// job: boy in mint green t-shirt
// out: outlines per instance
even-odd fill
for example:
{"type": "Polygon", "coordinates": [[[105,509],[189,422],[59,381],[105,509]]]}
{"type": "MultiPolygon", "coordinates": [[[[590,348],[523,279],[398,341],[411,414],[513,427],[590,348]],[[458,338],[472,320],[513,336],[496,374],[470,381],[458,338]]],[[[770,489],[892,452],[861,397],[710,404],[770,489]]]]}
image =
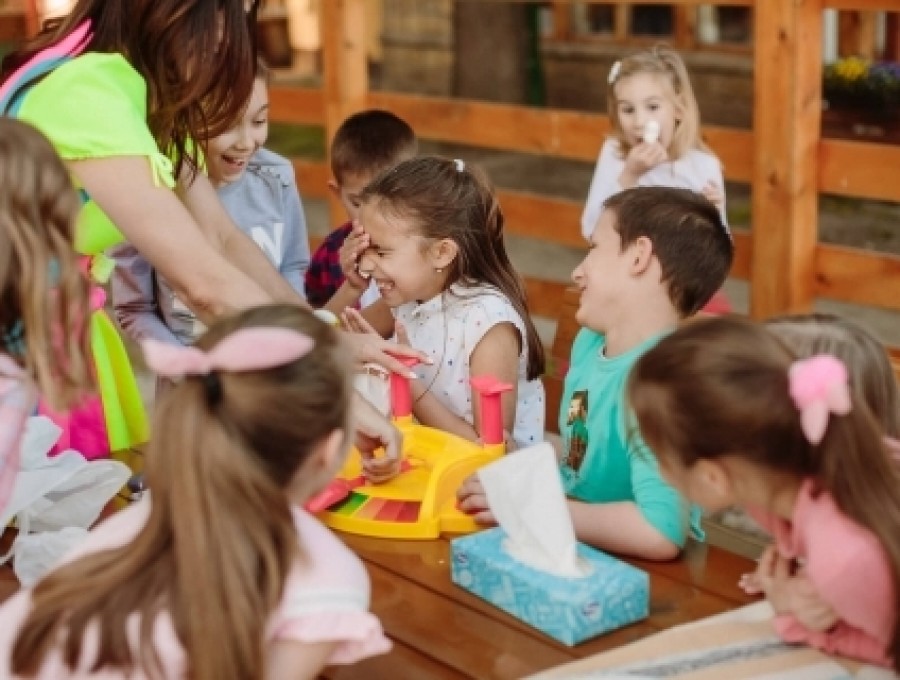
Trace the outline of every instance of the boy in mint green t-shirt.
{"type": "MultiPolygon", "coordinates": [[[[699,533],[696,516],[679,494],[660,477],[655,458],[630,426],[630,413],[625,398],[625,384],[634,361],[683,320],[698,311],[723,284],[733,260],[733,242],[715,206],[702,196],[688,190],[665,187],[637,187],[612,196],[606,202],[591,239],[591,250],[572,274],[581,296],[576,318],[583,327],[574,341],[560,409],[561,448],[558,452],[560,470],[577,539],[605,550],[650,559],[671,559],[681,551],[691,523],[699,533]]],[[[493,520],[476,475],[464,481],[459,493],[461,507],[486,523],[493,520]]]]}

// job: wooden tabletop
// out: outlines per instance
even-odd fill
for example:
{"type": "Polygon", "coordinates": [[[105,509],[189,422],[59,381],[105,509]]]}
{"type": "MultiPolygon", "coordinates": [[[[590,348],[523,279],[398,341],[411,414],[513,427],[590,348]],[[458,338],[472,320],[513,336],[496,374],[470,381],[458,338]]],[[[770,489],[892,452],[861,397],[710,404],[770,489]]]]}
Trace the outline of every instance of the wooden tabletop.
{"type": "MultiPolygon", "coordinates": [[[[366,564],[372,580],[372,608],[395,645],[391,653],[349,667],[327,668],[322,676],[331,680],[367,679],[376,680],[512,679],[524,676],[635,641],[660,630],[732,609],[753,601],[736,587],[739,576],[754,566],[750,560],[709,545],[691,544],[682,559],[666,563],[627,560],[650,574],[650,617],[642,621],[570,648],[550,638],[453,584],[450,578],[450,544],[448,540],[410,541],[371,538],[339,534],[366,564]]],[[[0,567],[0,602],[19,587],[10,566],[0,567]]],[[[7,549],[12,532],[7,531],[0,541],[0,550],[7,549]]]]}
{"type": "Polygon", "coordinates": [[[754,601],[737,588],[738,576],[755,566],[750,560],[711,546],[692,544],[682,559],[667,563],[627,560],[650,574],[650,618],[570,648],[554,640],[453,584],[450,578],[450,541],[402,541],[370,538],[340,534],[347,544],[363,558],[373,581],[372,609],[395,644],[392,653],[345,668],[330,668],[322,675],[333,680],[356,678],[402,680],[456,679],[461,678],[496,679],[518,678],[622,645],[673,626],[725,611],[754,601]]]}

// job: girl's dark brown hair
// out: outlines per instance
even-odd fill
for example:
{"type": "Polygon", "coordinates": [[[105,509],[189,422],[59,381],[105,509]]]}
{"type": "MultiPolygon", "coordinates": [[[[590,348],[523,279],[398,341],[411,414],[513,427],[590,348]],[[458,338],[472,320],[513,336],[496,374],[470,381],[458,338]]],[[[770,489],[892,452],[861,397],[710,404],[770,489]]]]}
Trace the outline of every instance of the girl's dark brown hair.
{"type": "Polygon", "coordinates": [[[346,431],[350,390],[349,357],[341,347],[335,330],[297,306],[279,305],[253,309],[214,325],[196,344],[206,351],[238,329],[265,326],[288,328],[312,337],[315,349],[296,361],[266,370],[233,373],[216,371],[219,384],[217,399],[209,399],[205,377],[185,378],[166,394],[155,413],[153,437],[146,451],[146,479],[152,494],[148,520],[137,536],[123,547],[85,556],[51,573],[33,590],[33,608],[15,641],[12,658],[13,674],[34,675],[50,650],[59,646],[64,662],[74,669],[79,662],[87,627],[98,623],[97,658],[86,660],[94,672],[106,667],[131,670],[138,666],[152,678],[163,675],[159,657],[153,645],[153,630],[160,612],[168,613],[189,661],[188,676],[195,680],[222,680],[266,677],[265,632],[268,620],[281,599],[285,581],[299,554],[297,533],[285,490],[315,445],[338,428],[346,431]],[[140,620],[138,653],[133,652],[129,620],[134,614],[140,620]]]}
{"type": "Polygon", "coordinates": [[[259,0],[79,0],[69,15],[51,23],[20,51],[9,56],[3,61],[2,80],[34,54],[60,41],[86,20],[91,19],[93,36],[87,47],[88,52],[121,53],[147,83],[148,125],[161,151],[172,154],[176,161],[176,178],[186,162],[192,174],[199,167],[198,148],[189,140],[201,140],[224,134],[241,114],[250,96],[256,69],[256,13],[259,0]]]}
{"type": "Polygon", "coordinates": [[[425,238],[431,240],[449,239],[457,244],[458,254],[448,269],[447,287],[454,283],[464,286],[491,285],[507,297],[521,318],[526,330],[527,378],[531,381],[543,374],[545,361],[543,346],[529,314],[524,287],[513,267],[505,250],[503,228],[504,220],[501,208],[486,177],[479,169],[466,165],[458,170],[458,161],[432,156],[424,156],[405,161],[373,180],[361,194],[361,202],[377,201],[380,210],[413,220],[425,238]]]}
{"type": "Polygon", "coordinates": [[[74,231],[80,203],[65,166],[45,137],[27,123],[0,116],[0,283],[0,332],[9,336],[17,327],[22,333],[24,349],[22,355],[16,355],[13,348],[0,346],[0,351],[9,354],[23,366],[43,397],[55,408],[71,407],[93,386],[88,347],[88,281],[80,270],[73,246],[74,231]]]}
{"type": "MultiPolygon", "coordinates": [[[[764,326],[734,317],[697,320],[667,337],[638,360],[629,378],[628,397],[643,439],[660,458],[675,457],[688,468],[699,460],[737,455],[774,471],[814,480],[818,491],[828,491],[843,513],[873,533],[883,547],[891,563],[895,594],[894,611],[900,611],[900,482],[900,468],[890,456],[877,421],[860,393],[851,388],[852,410],[846,416],[830,415],[825,436],[819,445],[810,444],[801,428],[799,413],[789,393],[788,371],[796,356],[764,326]]],[[[900,626],[895,625],[889,650],[896,670],[900,670],[900,626]]]]}

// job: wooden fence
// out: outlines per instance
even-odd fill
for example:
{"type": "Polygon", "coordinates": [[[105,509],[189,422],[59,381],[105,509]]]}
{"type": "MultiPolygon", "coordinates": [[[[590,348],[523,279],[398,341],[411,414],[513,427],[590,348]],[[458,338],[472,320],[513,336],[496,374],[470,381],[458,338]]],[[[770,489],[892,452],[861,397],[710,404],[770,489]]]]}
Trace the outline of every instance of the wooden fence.
{"type": "MultiPolygon", "coordinates": [[[[732,275],[750,282],[750,313],[756,317],[808,310],[817,296],[900,311],[900,258],[818,242],[818,199],[820,193],[900,202],[900,147],[820,138],[822,64],[821,55],[822,9],[829,8],[865,10],[896,10],[896,3],[887,0],[730,0],[718,4],[753,6],[755,20],[754,69],[755,93],[753,131],[707,126],[703,135],[724,162],[727,179],[752,185],[752,224],[735,232],[737,255],[732,275]]],[[[324,125],[328,139],[346,115],[369,106],[390,109],[408,121],[421,138],[560,158],[594,162],[609,122],[604,115],[371,91],[368,86],[365,53],[364,0],[330,0],[322,5],[324,79],[322,89],[276,87],[271,91],[272,120],[288,123],[324,125]]],[[[562,245],[583,246],[578,225],[582,203],[529,193],[501,191],[510,232],[562,245]]],[[[527,280],[533,313],[554,317],[565,284],[537,279],[527,280]]],[[[303,196],[326,197],[327,164],[297,160],[295,166],[303,196]]],[[[701,0],[683,0],[671,4],[698,5],[701,0]]]]}

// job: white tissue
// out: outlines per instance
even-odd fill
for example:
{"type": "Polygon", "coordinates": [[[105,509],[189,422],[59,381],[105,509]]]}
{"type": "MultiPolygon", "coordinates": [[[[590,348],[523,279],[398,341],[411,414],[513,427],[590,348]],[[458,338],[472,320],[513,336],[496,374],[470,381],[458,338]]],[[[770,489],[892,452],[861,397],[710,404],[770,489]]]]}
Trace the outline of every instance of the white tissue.
{"type": "Polygon", "coordinates": [[[558,471],[555,453],[550,443],[543,443],[512,453],[477,471],[485,491],[490,509],[507,536],[503,548],[514,558],[538,570],[569,578],[583,577],[590,573],[591,565],[577,556],[577,543],[558,471]]]}
{"type": "Polygon", "coordinates": [[[660,126],[658,121],[654,120],[650,120],[644,125],[643,141],[648,144],[652,144],[658,141],[660,132],[660,126]]]}

